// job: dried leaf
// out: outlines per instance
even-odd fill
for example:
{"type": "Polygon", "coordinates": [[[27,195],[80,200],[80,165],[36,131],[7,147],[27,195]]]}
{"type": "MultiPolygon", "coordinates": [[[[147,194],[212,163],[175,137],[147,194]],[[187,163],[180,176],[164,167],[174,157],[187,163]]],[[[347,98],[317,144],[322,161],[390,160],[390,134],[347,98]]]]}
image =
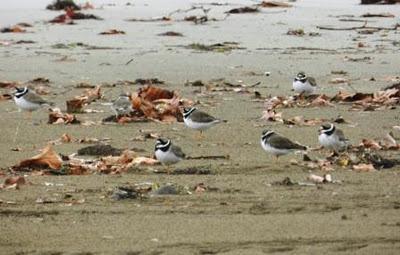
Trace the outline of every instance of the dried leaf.
{"type": "Polygon", "coordinates": [[[259,4],[259,6],[260,6],[264,8],[273,8],[277,7],[286,8],[292,7],[293,6],[287,3],[275,1],[264,1],[259,4]]]}
{"type": "Polygon", "coordinates": [[[43,152],[29,159],[24,160],[22,161],[17,165],[13,167],[13,169],[18,170],[29,168],[31,169],[44,168],[49,168],[54,169],[56,170],[61,168],[63,162],[61,158],[53,149],[51,145],[47,145],[42,151],[43,152]]]}
{"type": "Polygon", "coordinates": [[[362,139],[362,141],[360,145],[361,146],[366,147],[364,148],[368,148],[378,150],[382,149],[382,148],[379,144],[379,143],[371,139],[362,139]]]}
{"type": "Polygon", "coordinates": [[[49,114],[49,117],[48,124],[79,124],[80,122],[81,121],[77,120],[76,116],[71,114],[66,113],[62,113],[60,109],[58,108],[53,108],[49,114]]]}
{"type": "Polygon", "coordinates": [[[26,181],[24,177],[22,176],[12,176],[14,177],[9,177],[5,179],[3,184],[0,187],[0,188],[4,188],[6,189],[11,187],[17,189],[19,189],[20,186],[26,184],[26,181]]]}
{"type": "Polygon", "coordinates": [[[334,78],[329,81],[329,83],[333,84],[348,83],[348,79],[341,77],[336,77],[338,78],[334,78]]]}
{"type": "Polygon", "coordinates": [[[376,170],[373,165],[374,164],[369,164],[361,163],[357,165],[353,165],[352,168],[357,171],[367,172],[376,170]]]}

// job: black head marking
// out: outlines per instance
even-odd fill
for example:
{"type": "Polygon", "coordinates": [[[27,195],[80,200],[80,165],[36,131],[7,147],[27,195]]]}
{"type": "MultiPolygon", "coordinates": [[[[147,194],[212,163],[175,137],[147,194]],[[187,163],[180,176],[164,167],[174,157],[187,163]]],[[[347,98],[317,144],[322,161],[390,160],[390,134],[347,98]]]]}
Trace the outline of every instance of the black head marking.
{"type": "Polygon", "coordinates": [[[327,124],[323,124],[320,129],[322,133],[327,134],[325,135],[330,135],[334,133],[335,129],[335,126],[334,125],[330,123],[325,123],[327,124]]]}
{"type": "Polygon", "coordinates": [[[272,135],[275,133],[274,131],[270,130],[264,130],[262,133],[262,140],[265,141],[272,135]]]}
{"type": "Polygon", "coordinates": [[[307,77],[305,73],[303,72],[299,72],[295,78],[296,82],[297,81],[305,82],[307,79],[307,77]]]}
{"type": "Polygon", "coordinates": [[[158,139],[157,139],[155,147],[156,152],[158,150],[167,151],[171,145],[171,141],[170,140],[160,139],[162,138],[158,139]]]}
{"type": "Polygon", "coordinates": [[[186,118],[192,114],[196,109],[195,107],[190,107],[192,108],[184,108],[183,111],[183,117],[186,118]]]}
{"type": "Polygon", "coordinates": [[[16,91],[14,94],[15,97],[18,98],[22,97],[23,96],[29,92],[27,91],[29,91],[27,87],[21,88],[15,87],[16,91]]]}

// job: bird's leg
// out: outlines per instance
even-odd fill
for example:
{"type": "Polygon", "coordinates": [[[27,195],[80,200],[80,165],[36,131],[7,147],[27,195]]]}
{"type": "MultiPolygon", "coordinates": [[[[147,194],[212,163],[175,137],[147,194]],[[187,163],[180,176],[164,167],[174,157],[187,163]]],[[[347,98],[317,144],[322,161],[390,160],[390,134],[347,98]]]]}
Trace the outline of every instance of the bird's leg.
{"type": "Polygon", "coordinates": [[[201,129],[197,135],[196,135],[195,139],[197,140],[201,140],[202,138],[202,133],[201,129]]]}

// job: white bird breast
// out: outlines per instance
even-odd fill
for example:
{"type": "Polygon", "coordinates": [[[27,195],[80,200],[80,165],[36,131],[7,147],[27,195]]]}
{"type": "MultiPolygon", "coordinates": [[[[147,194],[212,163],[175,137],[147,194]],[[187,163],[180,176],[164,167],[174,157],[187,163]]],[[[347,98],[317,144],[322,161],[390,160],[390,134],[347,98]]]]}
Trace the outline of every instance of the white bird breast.
{"type": "Polygon", "coordinates": [[[284,155],[289,153],[290,151],[291,150],[285,149],[277,149],[273,147],[272,147],[268,144],[264,143],[262,139],[261,140],[261,145],[263,149],[267,152],[272,154],[276,156],[284,155]]]}
{"type": "Polygon", "coordinates": [[[307,81],[303,83],[300,81],[293,80],[293,88],[296,93],[303,93],[307,95],[314,93],[315,89],[315,87],[311,86],[311,84],[307,81]]]}
{"type": "Polygon", "coordinates": [[[39,104],[32,103],[26,100],[22,97],[16,98],[18,97],[14,97],[14,100],[17,106],[21,109],[27,111],[33,111],[38,109],[42,106],[39,104]]]}
{"type": "Polygon", "coordinates": [[[218,120],[212,121],[214,122],[204,123],[198,122],[194,122],[189,118],[184,118],[184,123],[189,127],[198,130],[202,130],[202,131],[207,129],[219,122],[218,120]]]}
{"type": "Polygon", "coordinates": [[[173,153],[169,150],[165,152],[161,150],[157,150],[155,151],[155,155],[157,159],[157,160],[164,164],[174,164],[182,160],[182,159],[178,157],[173,153]]]}
{"type": "Polygon", "coordinates": [[[338,137],[334,134],[329,136],[323,133],[321,134],[320,134],[318,138],[319,142],[323,147],[327,149],[338,150],[342,149],[345,147],[345,143],[340,141],[338,137]]]}

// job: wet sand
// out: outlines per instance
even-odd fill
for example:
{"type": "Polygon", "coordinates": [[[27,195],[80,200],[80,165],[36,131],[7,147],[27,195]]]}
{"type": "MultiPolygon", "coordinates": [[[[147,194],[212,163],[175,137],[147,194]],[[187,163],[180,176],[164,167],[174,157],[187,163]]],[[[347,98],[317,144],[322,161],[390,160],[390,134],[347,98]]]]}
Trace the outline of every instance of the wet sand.
{"type": "MultiPolygon", "coordinates": [[[[1,101],[2,134],[0,140],[0,167],[4,169],[34,155],[48,142],[68,133],[74,138],[111,138],[110,144],[119,148],[140,148],[145,150],[144,155],[152,155],[155,141],[151,139],[144,142],[132,141],[143,130],[150,130],[172,139],[189,155],[230,155],[230,160],[190,160],[179,163],[176,167],[210,165],[213,175],[170,175],[156,174],[145,168],[116,176],[95,174],[86,176],[26,176],[30,184],[22,186],[20,190],[0,190],[0,205],[1,253],[8,254],[319,254],[397,254],[400,247],[399,224],[399,167],[375,172],[357,172],[338,167],[330,174],[342,183],[313,186],[276,186],[270,184],[288,177],[296,181],[304,181],[310,173],[321,175],[325,172],[292,165],[289,161],[293,159],[301,161],[301,155],[291,154],[276,160],[262,150],[259,141],[262,129],[273,129],[305,145],[316,148],[318,126],[290,128],[282,124],[260,120],[264,103],[252,101],[252,94],[221,92],[209,97],[201,97],[192,91],[196,88],[183,86],[186,80],[223,78],[234,83],[241,79],[246,85],[261,81],[259,92],[263,95],[290,95],[292,77],[301,69],[316,78],[323,93],[333,95],[340,89],[373,92],[393,83],[389,78],[399,75],[398,45],[394,45],[399,31],[378,32],[371,35],[360,35],[355,31],[335,31],[317,30],[316,25],[359,26],[361,22],[341,22],[334,16],[348,14],[358,16],[367,12],[391,12],[397,17],[369,19],[372,26],[391,26],[398,22],[400,6],[359,6],[357,1],[339,1],[334,5],[328,1],[297,1],[289,9],[264,9],[262,13],[232,15],[225,20],[196,25],[189,22],[126,22],[127,18],[145,18],[164,15],[174,10],[189,8],[190,4],[159,1],[135,1],[133,6],[125,6],[125,1],[114,1],[116,5],[88,11],[101,17],[102,21],[79,21],[73,26],[44,24],[59,13],[43,10],[44,6],[23,9],[13,6],[0,8],[9,14],[0,17],[0,24],[5,26],[24,21],[34,24],[33,33],[15,34],[0,34],[0,40],[35,40],[36,44],[0,46],[0,80],[26,81],[41,76],[49,78],[52,93],[46,97],[65,109],[65,99],[82,93],[74,87],[77,82],[101,83],[156,77],[167,82],[164,88],[177,90],[183,97],[201,101],[200,109],[229,121],[207,131],[203,141],[194,140],[195,132],[186,128],[182,123],[164,124],[151,122],[122,125],[68,126],[46,124],[48,115],[45,109],[34,113],[34,120],[40,125],[32,125],[11,101],[1,101]],[[214,189],[198,194],[170,196],[157,196],[142,200],[113,201],[109,195],[115,187],[141,182],[172,183],[190,187],[202,182],[214,189]],[[244,49],[223,53],[194,51],[181,47],[192,43],[210,44],[224,41],[237,41],[244,49]],[[77,47],[69,49],[53,49],[56,43],[77,43],[116,48],[108,50],[88,50],[77,47]],[[333,77],[331,70],[347,70],[352,88],[345,85],[328,83],[333,77]],[[322,33],[319,37],[300,37],[285,35],[289,28],[322,33]],[[102,36],[96,34],[111,28],[124,30],[126,35],[102,36]],[[182,32],[184,37],[161,37],[156,35],[168,31],[182,32]],[[60,203],[36,204],[37,198],[56,198],[60,203]],[[344,60],[345,56],[356,58],[371,57],[369,62],[350,62],[344,60]],[[84,203],[70,205],[64,202],[66,195],[75,200],[85,199],[84,203]],[[270,76],[249,75],[249,71],[258,73],[271,72],[270,76]],[[365,43],[367,47],[357,48],[358,41],[365,43]],[[71,61],[57,61],[66,55],[71,61]],[[315,48],[309,51],[293,47],[315,48]],[[23,151],[10,151],[19,146],[23,151]],[[46,181],[56,186],[45,186],[46,181]],[[18,136],[14,136],[19,125],[18,136]],[[124,64],[133,58],[129,65],[124,64]]],[[[381,138],[399,122],[399,109],[370,112],[353,112],[344,104],[335,107],[282,109],[285,118],[299,115],[329,119],[341,115],[352,124],[339,124],[354,145],[364,138],[381,138]]],[[[105,99],[87,106],[105,113],[79,114],[80,119],[97,121],[111,114],[109,107],[102,104],[112,99],[122,91],[136,91],[139,86],[119,86],[105,89],[105,99]]],[[[211,6],[210,16],[220,18],[227,9],[255,3],[250,1],[241,1],[227,6],[211,6]]],[[[56,151],[66,156],[85,145],[72,143],[55,146],[56,151]]],[[[323,152],[311,152],[310,157],[323,158],[323,152]]],[[[385,153],[389,157],[398,158],[398,151],[385,153]]]]}

